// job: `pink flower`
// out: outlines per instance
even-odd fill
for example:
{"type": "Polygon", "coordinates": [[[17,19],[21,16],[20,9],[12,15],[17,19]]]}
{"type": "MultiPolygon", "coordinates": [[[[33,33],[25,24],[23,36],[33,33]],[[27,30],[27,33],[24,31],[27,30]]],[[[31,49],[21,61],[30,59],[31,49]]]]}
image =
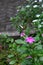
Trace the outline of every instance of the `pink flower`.
{"type": "Polygon", "coordinates": [[[32,56],[28,56],[27,58],[32,58],[32,56]]]}
{"type": "Polygon", "coordinates": [[[25,36],[25,33],[23,31],[20,35],[21,37],[25,36]]]}
{"type": "Polygon", "coordinates": [[[31,44],[36,41],[35,40],[33,37],[27,37],[25,40],[25,41],[30,43],[31,44]]]}

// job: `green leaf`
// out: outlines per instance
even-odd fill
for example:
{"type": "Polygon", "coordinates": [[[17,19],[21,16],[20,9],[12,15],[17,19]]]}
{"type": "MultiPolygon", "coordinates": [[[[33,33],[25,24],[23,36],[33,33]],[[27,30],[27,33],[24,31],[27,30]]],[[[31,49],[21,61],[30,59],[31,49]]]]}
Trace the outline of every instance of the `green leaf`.
{"type": "Polygon", "coordinates": [[[20,39],[14,41],[18,44],[26,44],[26,42],[20,39]]]}
{"type": "Polygon", "coordinates": [[[27,51],[27,49],[25,45],[24,45],[20,47],[18,45],[17,49],[18,53],[19,51],[21,55],[22,54],[27,51]]]}
{"type": "Polygon", "coordinates": [[[9,57],[7,58],[11,58],[15,56],[12,54],[7,56],[9,57]]]}
{"type": "Polygon", "coordinates": [[[28,60],[23,60],[21,64],[19,65],[32,65],[31,63],[31,59],[30,61],[28,60]]]}
{"type": "Polygon", "coordinates": [[[40,63],[39,62],[35,62],[34,65],[40,65],[40,63]]]}
{"type": "Polygon", "coordinates": [[[13,37],[11,40],[11,43],[15,42],[14,41],[13,37]]]}
{"type": "Polygon", "coordinates": [[[30,31],[30,28],[28,26],[25,31],[26,35],[29,35],[30,31]]]}
{"type": "Polygon", "coordinates": [[[43,55],[41,58],[40,56],[40,61],[43,61],[43,55]]]}
{"type": "Polygon", "coordinates": [[[15,44],[14,42],[12,47],[15,49],[16,49],[16,42],[15,44]]]}
{"type": "Polygon", "coordinates": [[[36,35],[35,40],[36,42],[40,40],[40,39],[39,35],[36,35]]]}
{"type": "Polygon", "coordinates": [[[38,50],[42,49],[42,45],[39,45],[34,48],[38,50]]]}
{"type": "Polygon", "coordinates": [[[26,53],[24,54],[23,55],[22,53],[21,58],[27,58],[25,57],[29,54],[26,53]]]}
{"type": "Polygon", "coordinates": [[[13,59],[12,62],[11,60],[9,64],[12,65],[16,63],[13,59]]]}

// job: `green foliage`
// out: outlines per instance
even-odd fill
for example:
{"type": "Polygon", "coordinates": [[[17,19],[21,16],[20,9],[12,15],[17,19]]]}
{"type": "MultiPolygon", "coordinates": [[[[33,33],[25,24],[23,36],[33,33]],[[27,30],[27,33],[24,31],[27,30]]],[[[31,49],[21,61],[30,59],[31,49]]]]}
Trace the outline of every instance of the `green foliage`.
{"type": "Polygon", "coordinates": [[[8,59],[10,59],[9,64],[12,65],[43,65],[43,16],[42,7],[40,7],[40,3],[36,2],[33,3],[33,2],[29,5],[30,4],[21,7],[19,10],[19,11],[15,17],[11,17],[11,19],[9,20],[11,20],[13,24],[19,32],[20,34],[20,39],[18,39],[14,41],[14,39],[6,37],[5,35],[5,38],[2,34],[2,38],[4,38],[0,40],[0,42],[2,42],[6,44],[6,43],[10,45],[8,45],[9,47],[9,51],[10,51],[8,55],[8,59]],[[31,33],[30,35],[31,28],[33,30],[33,29],[37,32],[33,33],[35,32],[33,31],[31,33]]]}
{"type": "Polygon", "coordinates": [[[38,20],[34,27],[38,25],[39,22],[38,21],[40,20],[41,23],[43,21],[43,13],[42,13],[42,7],[40,7],[40,3],[37,2],[34,2],[33,4],[31,3],[31,4],[28,4],[22,7],[20,9],[18,9],[19,11],[15,17],[11,17],[11,19],[10,19],[12,22],[15,28],[16,27],[16,29],[20,31],[21,29],[24,29],[25,30],[27,27],[32,28],[32,25],[33,24],[32,21],[37,19],[38,20]],[[35,5],[37,6],[35,7],[35,5]],[[37,15],[39,15],[38,17],[37,15]],[[21,27],[21,29],[20,28],[21,27]],[[17,23],[18,23],[18,24],[17,23]],[[32,24],[31,23],[32,23],[32,24]],[[21,25],[21,26],[20,25],[21,25]],[[21,26],[22,26],[22,27],[21,26]]]}
{"type": "MultiPolygon", "coordinates": [[[[14,26],[16,27],[16,29],[20,32],[20,36],[22,37],[20,39],[15,40],[15,43],[14,43],[11,45],[11,49],[10,50],[11,50],[11,53],[10,54],[13,54],[11,55],[11,58],[10,58],[11,60],[14,59],[14,61],[16,61],[16,63],[15,63],[16,65],[43,65],[43,35],[42,35],[43,34],[43,12],[42,12],[42,7],[40,7],[40,3],[37,2],[32,2],[32,3],[30,2],[31,4],[29,5],[29,4],[22,7],[19,9],[19,11],[16,16],[11,18],[10,20],[11,20],[14,26]],[[35,42],[32,43],[29,42],[30,40],[29,39],[28,40],[26,40],[27,37],[33,37],[35,41],[35,42]],[[31,28],[33,30],[34,29],[36,31],[34,35],[34,31],[31,32],[31,34],[30,34],[31,28]],[[23,36],[21,36],[21,31],[23,36]],[[24,36],[24,33],[25,33],[25,36],[24,36]],[[12,55],[14,55],[13,57],[12,55]],[[27,41],[29,41],[27,42],[27,41]]],[[[12,65],[14,65],[13,63],[12,65]]],[[[31,40],[32,41],[32,40],[31,40]]]]}
{"type": "Polygon", "coordinates": [[[18,44],[26,44],[26,42],[20,39],[14,41],[18,44]]]}
{"type": "Polygon", "coordinates": [[[9,65],[10,64],[11,65],[15,64],[15,61],[14,60],[10,61],[9,65]]]}

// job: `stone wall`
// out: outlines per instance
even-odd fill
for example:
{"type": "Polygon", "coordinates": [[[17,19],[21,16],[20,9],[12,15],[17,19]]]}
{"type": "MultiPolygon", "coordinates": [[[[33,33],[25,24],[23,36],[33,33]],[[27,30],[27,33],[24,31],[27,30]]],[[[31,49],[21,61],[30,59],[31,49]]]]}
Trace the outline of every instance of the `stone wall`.
{"type": "Polygon", "coordinates": [[[11,22],[9,21],[10,17],[16,16],[14,15],[18,12],[16,10],[18,9],[16,7],[24,4],[22,3],[25,3],[25,0],[0,0],[0,32],[3,31],[14,31],[16,29],[11,26],[11,22]]]}

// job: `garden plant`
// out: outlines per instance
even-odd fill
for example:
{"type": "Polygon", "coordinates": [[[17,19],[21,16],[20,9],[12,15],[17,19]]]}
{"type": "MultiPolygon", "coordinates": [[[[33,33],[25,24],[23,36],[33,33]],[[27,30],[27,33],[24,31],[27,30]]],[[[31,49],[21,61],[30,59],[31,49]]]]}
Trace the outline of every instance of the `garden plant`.
{"type": "Polygon", "coordinates": [[[12,38],[11,40],[10,38],[11,44],[9,41],[9,51],[10,51],[7,56],[8,60],[9,58],[8,65],[43,65],[43,6],[41,6],[39,2],[35,1],[36,2],[32,2],[32,4],[28,4],[28,1],[27,4],[21,7],[22,6],[19,6],[17,11],[18,11],[17,15],[15,17],[11,17],[10,20],[13,24],[12,24],[16,29],[17,30],[19,31],[20,36],[21,37],[15,40],[12,38]],[[12,41],[11,42],[12,39],[14,40],[12,41]]]}
{"type": "Polygon", "coordinates": [[[9,64],[14,65],[43,65],[43,9],[42,11],[43,6],[40,6],[40,3],[35,1],[36,2],[34,2],[30,5],[28,4],[21,7],[22,6],[17,7],[20,9],[17,10],[18,12],[16,16],[15,17],[11,17],[11,19],[10,19],[13,23],[13,24],[19,32],[20,34],[20,38],[16,40],[15,41],[12,45],[11,43],[9,47],[11,52],[8,56],[8,57],[10,60],[9,64]]]}

